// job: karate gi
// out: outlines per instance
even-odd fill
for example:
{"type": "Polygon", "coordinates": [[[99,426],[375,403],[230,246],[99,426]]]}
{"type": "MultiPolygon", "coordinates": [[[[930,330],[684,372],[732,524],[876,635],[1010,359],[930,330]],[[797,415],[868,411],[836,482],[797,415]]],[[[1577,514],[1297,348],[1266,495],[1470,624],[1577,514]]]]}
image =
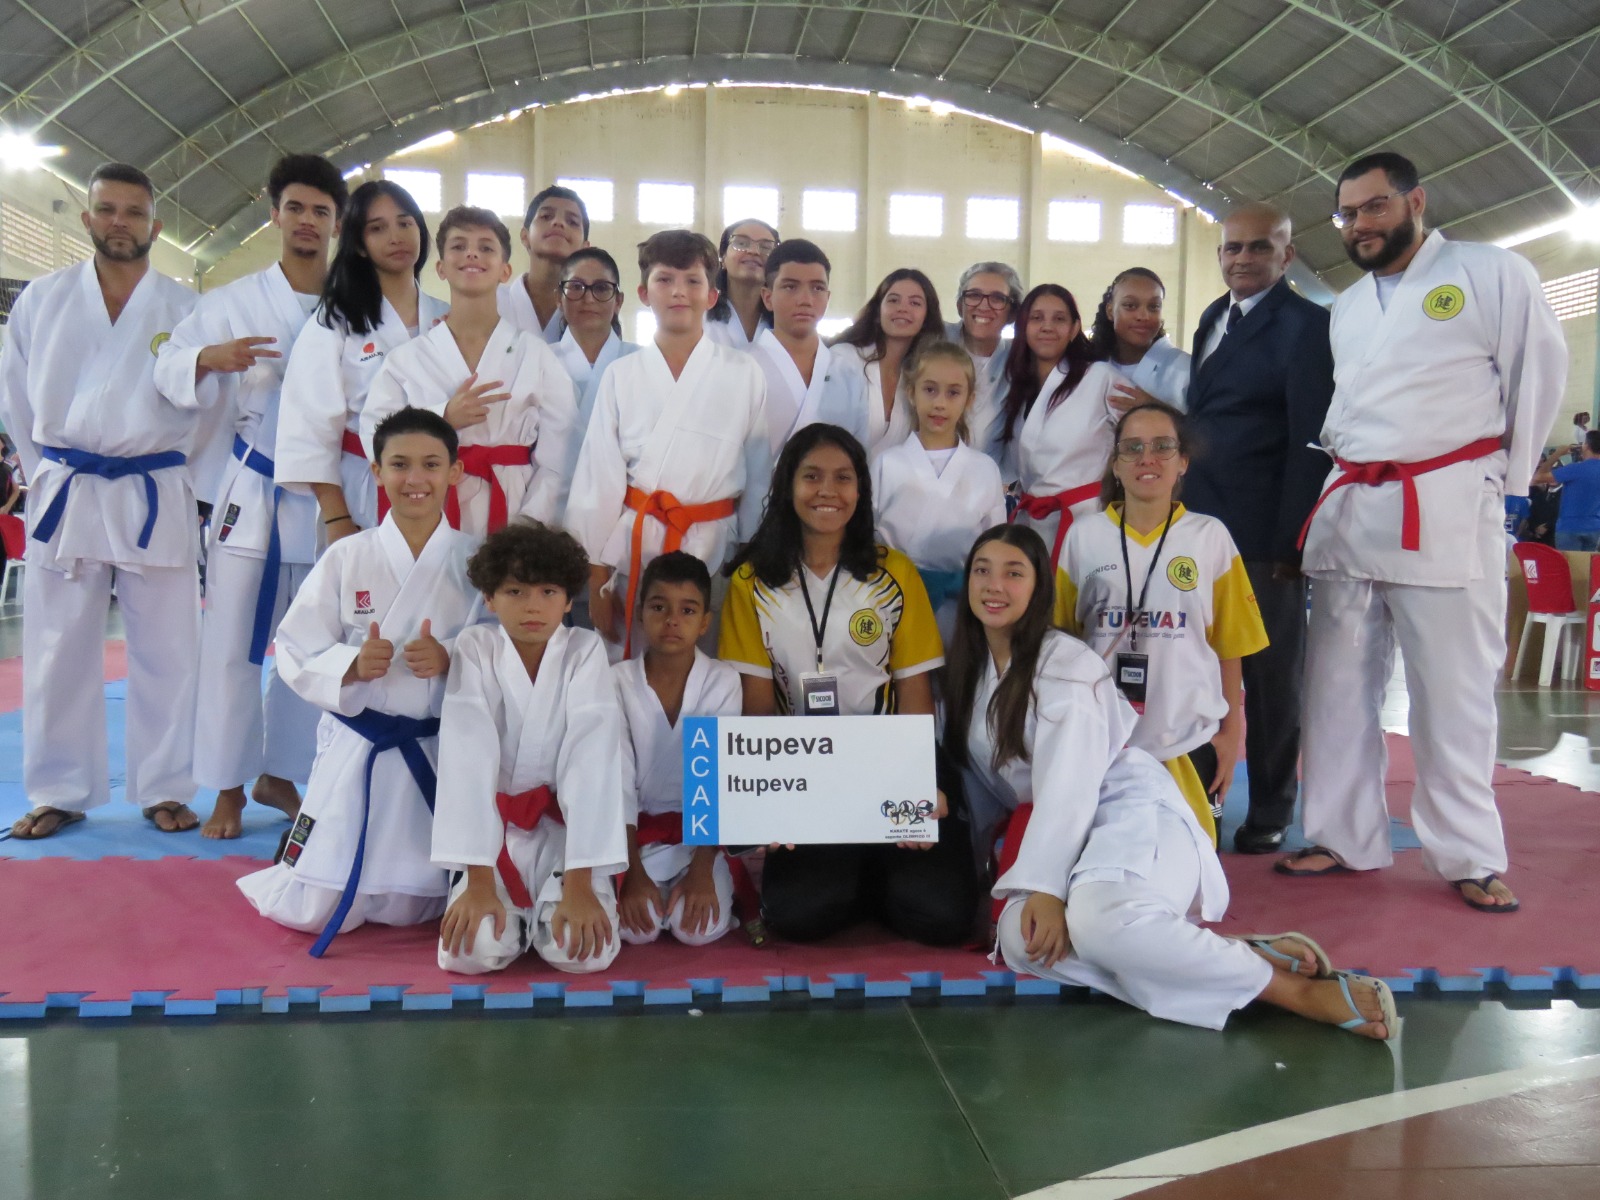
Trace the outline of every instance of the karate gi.
{"type": "Polygon", "coordinates": [[[321,521],[312,496],[283,490],[275,484],[275,451],[283,375],[295,341],[315,299],[294,293],[280,265],[276,264],[205,294],[160,350],[155,375],[157,385],[173,404],[195,410],[214,392],[221,397],[210,426],[211,454],[201,468],[200,497],[213,505],[209,526],[195,731],[194,774],[200,787],[219,790],[239,786],[263,774],[305,782],[316,746],[317,710],[290,691],[272,663],[263,700],[261,673],[264,649],[316,556],[321,521]],[[260,359],[248,372],[208,376],[205,389],[195,385],[197,359],[204,347],[252,336],[276,338],[270,348],[284,357],[260,359]]]}
{"type": "MultiPolygon", "coordinates": [[[[858,347],[842,343],[837,343],[830,347],[835,366],[851,377],[851,388],[859,388],[866,415],[866,436],[860,440],[871,456],[885,447],[898,444],[914,431],[915,420],[904,375],[903,364],[892,411],[885,416],[881,386],[881,360],[868,360],[873,351],[872,347],[858,347]]],[[[851,422],[845,427],[855,430],[860,422],[851,422]]]]}
{"type": "Polygon", "coordinates": [[[1213,847],[1165,769],[1145,752],[1127,746],[1136,717],[1095,652],[1064,633],[1051,631],[1041,651],[1024,733],[1029,760],[1013,759],[996,771],[986,712],[1000,679],[990,661],[977,691],[968,736],[967,791],[976,831],[993,827],[983,816],[999,816],[1031,803],[1031,818],[992,894],[1006,902],[999,923],[999,952],[1013,971],[1100,990],[1163,1019],[1215,1029],[1266,989],[1273,968],[1241,941],[1225,939],[1192,923],[1191,915],[1213,922],[1225,915],[1228,885],[1213,847]],[[1021,926],[1022,905],[1036,891],[1064,900],[1072,953],[1048,969],[1027,958],[1021,926]]]}
{"type": "Polygon", "coordinates": [[[866,445],[868,417],[864,374],[848,368],[848,363],[820,341],[809,384],[805,381],[790,354],[769,327],[761,329],[752,351],[763,371],[767,385],[767,416],[774,462],[789,438],[798,430],[813,423],[831,423],[844,428],[866,445]]]}
{"type": "MultiPolygon", "coordinates": [[[[458,430],[465,473],[445,514],[479,542],[516,514],[551,525],[559,524],[566,501],[571,441],[578,436],[573,384],[551,347],[532,336],[517,331],[503,317],[489,338],[476,368],[479,384],[499,380],[510,398],[490,406],[486,421],[458,430]],[[490,453],[507,453],[520,462],[487,462],[490,453]],[[480,453],[486,461],[472,461],[480,453]]],[[[388,416],[409,405],[443,414],[452,395],[472,374],[447,323],[443,323],[391,352],[371,388],[360,418],[361,438],[370,459],[376,427],[388,416]]]]}
{"type": "Polygon", "coordinates": [[[1091,364],[1074,390],[1051,411],[1048,402],[1066,374],[1059,365],[1046,380],[1029,411],[1013,433],[1016,459],[1023,496],[1013,519],[1036,529],[1052,549],[1052,565],[1058,565],[1066,530],[1073,519],[1084,519],[1099,511],[1099,486],[1112,456],[1117,414],[1107,399],[1120,376],[1106,363],[1091,364]]]}
{"type": "Polygon", "coordinates": [[[540,322],[526,287],[526,273],[497,288],[497,307],[501,317],[519,333],[526,333],[553,346],[561,340],[567,327],[558,305],[547,325],[540,322]]]}
{"type": "Polygon", "coordinates": [[[992,460],[970,445],[959,443],[941,472],[914,433],[902,443],[886,448],[871,464],[871,482],[879,542],[905,552],[920,573],[934,609],[942,640],[949,640],[958,606],[965,602],[963,572],[967,555],[980,532],[1006,522],[1006,504],[999,470],[992,460]]]}
{"type": "Polygon", "coordinates": [[[1186,410],[1186,398],[1191,375],[1191,355],[1162,335],[1151,345],[1138,363],[1127,365],[1112,361],[1108,363],[1123,379],[1149,393],[1157,399],[1181,410],[1186,410]]]}
{"type": "Polygon", "coordinates": [[[1493,688],[1505,654],[1504,495],[1523,495],[1562,400],[1567,364],[1562,334],[1530,263],[1499,247],[1448,241],[1437,230],[1428,235],[1383,308],[1370,273],[1339,296],[1332,316],[1335,390],[1321,442],[1337,460],[1305,538],[1303,569],[1315,579],[1307,647],[1302,766],[1305,835],[1358,870],[1392,863],[1384,785],[1386,759],[1380,712],[1395,644],[1403,653],[1411,702],[1409,724],[1418,773],[1410,811],[1427,866],[1449,880],[1477,878],[1507,869],[1506,846],[1491,784],[1498,727],[1493,688]],[[1420,464],[1425,470],[1408,482],[1340,483],[1363,464],[1420,464]],[[1468,457],[1432,470],[1428,461],[1455,452],[1468,457]]]}
{"type": "Polygon", "coordinates": [[[967,413],[971,445],[993,459],[998,467],[1005,467],[1006,448],[1001,439],[1004,426],[1004,405],[1007,389],[1005,376],[1007,360],[1012,348],[1011,336],[1002,337],[993,354],[986,357],[971,353],[965,342],[962,322],[945,322],[946,340],[968,349],[975,365],[976,391],[967,413]]]}
{"type": "Polygon", "coordinates": [[[375,527],[379,520],[379,492],[360,438],[360,415],[373,382],[390,352],[443,320],[449,305],[418,290],[418,326],[409,329],[386,299],[382,304],[382,323],[368,334],[353,333],[340,324],[332,328],[322,323],[320,312],[307,322],[296,341],[285,370],[275,451],[277,481],[288,490],[310,494],[309,483],[341,485],[351,517],[363,530],[375,527]]]}
{"type": "Polygon", "coordinates": [[[704,325],[706,335],[715,342],[730,349],[748,352],[754,350],[763,333],[771,329],[767,319],[759,321],[755,338],[747,338],[742,320],[731,308],[726,318],[719,318],[708,313],[704,325]]]}
{"type": "Polygon", "coordinates": [[[763,374],[753,358],[701,337],[676,381],[654,341],[612,364],[603,377],[572,481],[565,522],[593,563],[612,566],[616,573],[608,586],[625,600],[624,622],[631,627],[635,599],[628,594],[645,565],[660,553],[680,548],[705,562],[714,577],[737,543],[748,539],[758,525],[772,471],[763,374]]]}
{"type": "Polygon", "coordinates": [[[570,481],[576,469],[577,460],[595,405],[601,380],[611,363],[638,351],[638,344],[625,341],[614,332],[610,334],[592,365],[569,330],[553,348],[557,358],[566,371],[574,389],[576,409],[574,433],[568,440],[568,460],[564,476],[570,481]]]}
{"type": "MultiPolygon", "coordinates": [[[[405,666],[403,645],[418,638],[423,619],[446,649],[477,611],[479,596],[466,577],[466,562],[476,543],[441,521],[416,558],[390,516],[374,527],[333,543],[312,570],[278,628],[277,650],[282,678],[299,695],[324,712],[318,728],[317,756],[283,861],[239,879],[238,887],[262,915],[298,931],[319,932],[330,921],[350,880],[365,816],[368,823],[356,896],[338,931],[354,929],[366,921],[403,926],[437,918],[443,911],[448,876],[431,862],[431,809],[399,750],[389,749],[373,757],[370,798],[364,781],[373,743],[338,720],[368,711],[417,720],[440,716],[446,678],[419,679],[405,666]],[[395,650],[387,673],[380,679],[344,684],[344,676],[357,657],[374,621],[395,650]]],[[[430,763],[437,758],[436,737],[416,738],[430,763]]]]}
{"type": "Polygon", "coordinates": [[[626,824],[638,826],[641,864],[661,891],[652,913],[656,924],[648,936],[622,930],[622,938],[631,944],[656,942],[664,928],[686,945],[706,945],[724,935],[734,924],[732,876],[726,854],[718,849],[713,867],[717,907],[715,919],[699,934],[681,927],[682,902],[666,913],[666,897],[686,878],[695,847],[681,845],[682,783],[682,721],[684,717],[738,717],[742,711],[742,687],[738,670],[697,650],[686,684],[677,722],[669,722],[658,696],[646,680],[643,656],[617,663],[612,669],[626,725],[623,741],[623,781],[626,824]],[[659,841],[646,841],[647,837],[664,837],[659,841]]]}
{"type": "Polygon", "coordinates": [[[443,969],[471,975],[503,969],[531,946],[550,966],[576,973],[601,971],[612,963],[620,946],[613,876],[627,867],[623,772],[623,718],[601,637],[591,631],[562,627],[548,641],[536,679],[530,679],[513,642],[498,624],[480,624],[466,630],[457,638],[443,710],[432,853],[435,864],[463,872],[450,891],[452,901],[466,890],[465,866],[496,866],[496,888],[507,917],[503,936],[497,940],[487,917],[478,930],[472,954],[449,955],[440,943],[439,965],[443,969]],[[580,961],[554,940],[549,921],[562,895],[563,871],[591,867],[593,890],[612,926],[612,937],[598,955],[580,961]],[[559,816],[548,810],[527,829],[507,821],[500,795],[510,801],[541,787],[552,789],[559,816]],[[519,881],[532,905],[516,905],[508,888],[508,875],[519,881]]]}
{"type": "Polygon", "coordinates": [[[125,797],[140,808],[192,799],[193,716],[199,644],[198,520],[188,461],[195,447],[196,415],[167,402],[153,383],[156,348],[194,307],[193,291],[149,268],[112,324],[92,259],[30,281],[15,304],[0,365],[0,413],[30,482],[23,590],[23,782],[28,804],[82,813],[109,800],[109,772],[102,662],[105,622],[114,581],[129,643],[125,797]],[[105,477],[60,461],[78,452],[129,460],[157,454],[144,474],[105,477]]]}

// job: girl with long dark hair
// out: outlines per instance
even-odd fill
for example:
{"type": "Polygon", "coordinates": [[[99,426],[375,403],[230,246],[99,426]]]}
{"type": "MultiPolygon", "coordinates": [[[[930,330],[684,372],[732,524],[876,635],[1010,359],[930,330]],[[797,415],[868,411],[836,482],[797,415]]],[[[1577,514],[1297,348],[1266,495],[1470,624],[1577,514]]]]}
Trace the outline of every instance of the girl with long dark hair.
{"type": "Polygon", "coordinates": [[[782,241],[777,229],[758,219],[746,219],[730,224],[723,231],[718,243],[719,268],[713,285],[718,293],[718,299],[706,316],[705,331],[713,340],[737,349],[750,351],[763,328],[771,326],[772,318],[762,301],[767,259],[782,241]]]}
{"type": "Polygon", "coordinates": [[[1166,337],[1163,316],[1165,288],[1158,274],[1144,267],[1133,267],[1118,274],[1105,292],[1094,317],[1092,343],[1096,357],[1111,364],[1122,378],[1124,405],[1157,400],[1184,409],[1192,357],[1166,337]]]}
{"type": "Polygon", "coordinates": [[[901,375],[904,367],[926,343],[944,338],[944,325],[938,297],[930,278],[915,268],[899,268],[888,274],[850,324],[831,344],[841,368],[861,371],[868,403],[866,448],[871,452],[903,441],[912,431],[912,415],[901,375]]]}
{"type": "MultiPolygon", "coordinates": [[[[719,656],[742,672],[745,716],[813,714],[801,676],[823,672],[835,678],[833,712],[844,715],[934,713],[932,672],[944,662],[933,614],[916,569],[903,554],[876,544],[867,452],[844,428],[821,423],[802,427],[786,444],[775,468],[762,522],[737,560],[722,614],[719,656]]],[[[941,818],[938,842],[907,845],[810,845],[770,850],[763,875],[763,918],[775,933],[795,941],[815,940],[874,916],[903,936],[932,944],[959,944],[970,931],[977,897],[967,831],[945,811],[954,780],[944,780],[934,816],[941,818]]]]}
{"type": "Polygon", "coordinates": [[[327,274],[319,307],[296,341],[285,370],[276,437],[275,474],[279,484],[309,488],[317,498],[328,544],[379,522],[378,490],[359,437],[360,416],[370,387],[391,350],[433,327],[447,313],[449,305],[422,292],[417,279],[428,255],[428,229],[420,207],[405,189],[387,180],[365,182],[351,195],[343,215],[337,249],[327,274]]]}
{"type": "Polygon", "coordinates": [[[1392,992],[1380,981],[1333,971],[1317,943],[1300,934],[1226,939],[1189,921],[1190,911],[1211,922],[1224,916],[1228,890],[1215,851],[1167,772],[1147,752],[1127,746],[1136,716],[1099,657],[1081,642],[1051,627],[1052,571],[1044,541],[1031,529],[999,525],[980,536],[967,559],[967,599],[950,644],[943,743],[950,761],[963,769],[976,830],[1009,813],[995,898],[1003,905],[998,922],[998,950],[1011,970],[1103,991],[1160,1018],[1221,1030],[1231,1012],[1257,1000],[1382,1041],[1399,1035],[1392,992]]]}

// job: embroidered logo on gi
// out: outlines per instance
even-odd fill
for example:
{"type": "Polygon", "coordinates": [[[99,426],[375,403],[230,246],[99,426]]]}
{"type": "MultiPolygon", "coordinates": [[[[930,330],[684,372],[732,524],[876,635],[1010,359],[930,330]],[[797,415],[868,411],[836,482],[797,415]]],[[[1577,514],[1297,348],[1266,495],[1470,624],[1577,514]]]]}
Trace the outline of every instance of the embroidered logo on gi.
{"type": "Polygon", "coordinates": [[[161,346],[171,339],[171,332],[160,332],[152,338],[149,349],[153,356],[157,355],[161,346]]]}
{"type": "Polygon", "coordinates": [[[282,855],[282,862],[287,866],[294,867],[303,851],[315,824],[315,819],[301,812],[297,817],[285,843],[282,855]]]}
{"type": "Polygon", "coordinates": [[[1453,285],[1441,285],[1428,293],[1423,302],[1424,312],[1430,318],[1439,321],[1448,320],[1455,317],[1465,308],[1465,296],[1461,289],[1453,285]]]}
{"type": "Polygon", "coordinates": [[[1199,575],[1195,561],[1187,556],[1180,556],[1171,560],[1167,569],[1167,576],[1170,583],[1179,590],[1185,592],[1194,590],[1198,583],[1199,575]]]}
{"type": "Polygon", "coordinates": [[[883,631],[881,618],[873,609],[861,609],[852,615],[848,624],[849,633],[855,643],[861,646],[867,646],[878,640],[883,631]]]}
{"type": "Polygon", "coordinates": [[[367,362],[379,357],[383,357],[383,353],[373,341],[363,344],[361,362],[367,362]]]}
{"type": "Polygon", "coordinates": [[[355,615],[371,615],[374,611],[370,590],[357,590],[355,594],[355,615]]]}
{"type": "Polygon", "coordinates": [[[230,503],[226,509],[218,534],[218,542],[225,542],[233,529],[240,514],[240,506],[236,503],[230,503]]]}

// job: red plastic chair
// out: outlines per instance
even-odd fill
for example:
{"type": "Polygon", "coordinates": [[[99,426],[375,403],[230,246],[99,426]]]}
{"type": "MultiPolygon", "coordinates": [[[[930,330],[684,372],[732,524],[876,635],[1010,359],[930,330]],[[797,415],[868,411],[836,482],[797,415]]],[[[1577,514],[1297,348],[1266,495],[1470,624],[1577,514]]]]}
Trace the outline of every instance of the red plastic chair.
{"type": "Polygon", "coordinates": [[[1524,625],[1512,674],[1513,678],[1520,677],[1533,625],[1544,625],[1543,651],[1539,679],[1540,686],[1549,686],[1553,679],[1557,651],[1562,651],[1563,677],[1576,679],[1586,618],[1573,603],[1571,573],[1567,561],[1561,552],[1539,543],[1519,542],[1512,547],[1527,585],[1529,609],[1524,625]]]}
{"type": "Polygon", "coordinates": [[[0,606],[20,595],[20,581],[13,587],[12,581],[15,576],[20,580],[20,574],[24,568],[23,558],[26,540],[26,529],[23,520],[11,514],[2,514],[0,518],[0,542],[4,547],[6,558],[3,575],[0,575],[0,606]]]}

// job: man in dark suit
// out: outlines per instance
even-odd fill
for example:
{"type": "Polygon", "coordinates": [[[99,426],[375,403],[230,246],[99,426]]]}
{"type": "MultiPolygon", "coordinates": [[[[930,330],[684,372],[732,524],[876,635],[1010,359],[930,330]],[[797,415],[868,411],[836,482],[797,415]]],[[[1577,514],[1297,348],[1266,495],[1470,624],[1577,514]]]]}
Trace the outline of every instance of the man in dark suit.
{"type": "Polygon", "coordinates": [[[1194,455],[1182,491],[1188,508],[1219,518],[1230,531],[1246,567],[1271,643],[1268,649],[1243,659],[1250,813],[1234,838],[1234,849],[1246,853],[1269,853],[1280,846],[1296,802],[1307,600],[1306,581],[1299,571],[1298,534],[1330,470],[1328,455],[1307,445],[1317,443],[1334,388],[1328,311],[1294,292],[1283,274],[1294,256],[1289,216],[1266,204],[1236,208],[1224,219],[1219,261],[1229,292],[1207,307],[1194,338],[1187,404],[1194,455]]]}

